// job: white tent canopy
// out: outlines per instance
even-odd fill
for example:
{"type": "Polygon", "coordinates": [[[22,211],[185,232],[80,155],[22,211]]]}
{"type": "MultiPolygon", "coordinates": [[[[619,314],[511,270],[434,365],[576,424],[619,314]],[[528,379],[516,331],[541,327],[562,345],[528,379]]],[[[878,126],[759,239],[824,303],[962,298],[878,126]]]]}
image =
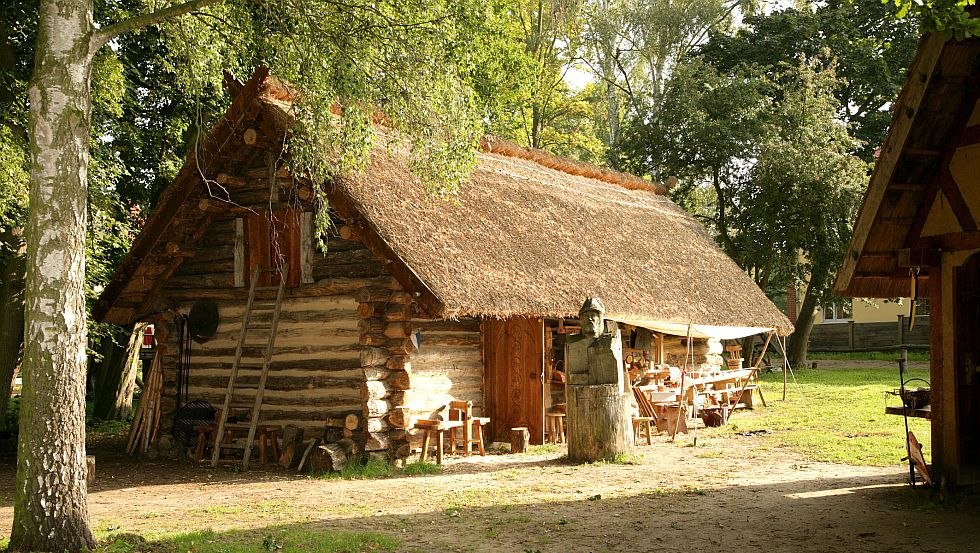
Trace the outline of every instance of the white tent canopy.
{"type": "Polygon", "coordinates": [[[771,332],[776,329],[769,327],[749,327],[705,325],[693,323],[676,323],[638,319],[613,315],[605,318],[618,322],[648,329],[655,332],[678,336],[690,336],[696,338],[713,338],[725,340],[741,338],[758,334],[771,332]]]}

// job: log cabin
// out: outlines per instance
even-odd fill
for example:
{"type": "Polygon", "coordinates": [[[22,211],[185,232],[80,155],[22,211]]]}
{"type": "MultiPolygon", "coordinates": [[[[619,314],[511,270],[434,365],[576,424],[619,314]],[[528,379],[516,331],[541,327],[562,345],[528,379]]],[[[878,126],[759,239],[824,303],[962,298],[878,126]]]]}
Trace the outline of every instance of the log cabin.
{"type": "Polygon", "coordinates": [[[914,295],[929,300],[931,362],[930,366],[931,404],[926,415],[931,419],[932,478],[945,486],[980,484],[980,294],[980,235],[977,224],[980,206],[980,39],[953,40],[936,33],[922,39],[903,88],[894,106],[889,134],[882,146],[854,230],[853,238],[835,284],[835,294],[853,297],[892,298],[914,295]]]}
{"type": "MultiPolygon", "coordinates": [[[[431,195],[410,173],[404,150],[376,148],[363,172],[320,183],[327,205],[317,205],[312,183],[288,172],[282,145],[289,131],[292,91],[262,69],[240,87],[227,113],[212,128],[165,191],[95,306],[97,319],[118,324],[154,322],[163,366],[162,429],[169,429],[176,409],[191,399],[221,405],[234,358],[252,273],[260,267],[287,266],[279,326],[261,413],[264,423],[322,429],[324,422],[354,414],[362,421],[355,434],[364,451],[404,457],[412,450],[414,420],[428,417],[452,400],[472,401],[476,412],[490,418],[490,440],[507,441],[512,427],[528,426],[532,442],[541,443],[547,399],[545,373],[556,338],[587,296],[599,296],[607,304],[607,318],[646,332],[647,347],[657,342],[659,360],[685,356],[684,340],[696,341],[703,356],[709,339],[730,338],[774,330],[787,335],[791,324],[742,270],[716,247],[706,230],[667,198],[663,188],[639,178],[521,148],[500,140],[485,140],[474,173],[458,194],[447,199],[431,195]],[[182,323],[193,306],[207,300],[217,305],[218,319],[213,335],[186,342],[182,323]],[[326,248],[318,247],[314,220],[317,209],[328,209],[332,227],[322,235],[326,248]]],[[[242,369],[240,379],[256,381],[255,370],[242,369]]],[[[272,291],[259,291],[257,298],[271,299],[272,291]]]]}

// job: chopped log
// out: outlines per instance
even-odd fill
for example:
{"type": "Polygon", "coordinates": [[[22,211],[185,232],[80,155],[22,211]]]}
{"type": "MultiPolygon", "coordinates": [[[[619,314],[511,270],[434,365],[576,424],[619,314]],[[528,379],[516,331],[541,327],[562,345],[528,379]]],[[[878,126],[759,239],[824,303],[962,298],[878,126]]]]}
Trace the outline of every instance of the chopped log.
{"type": "Polygon", "coordinates": [[[387,434],[379,432],[372,432],[367,434],[367,439],[364,446],[365,451],[369,452],[386,450],[390,448],[390,442],[387,434]]]}
{"type": "Polygon", "coordinates": [[[215,179],[216,182],[224,186],[243,187],[247,186],[250,182],[248,180],[240,177],[224,173],[219,173],[215,179]]]}
{"type": "Polygon", "coordinates": [[[404,338],[408,336],[412,333],[412,326],[410,322],[389,322],[384,328],[384,335],[389,338],[404,338]]]}
{"type": "Polygon", "coordinates": [[[378,366],[387,364],[390,357],[388,351],[382,348],[372,347],[363,348],[360,353],[360,362],[362,367],[378,366]]]}
{"type": "Polygon", "coordinates": [[[297,451],[303,441],[304,428],[293,425],[286,425],[283,431],[282,438],[282,452],[279,459],[279,464],[284,468],[289,469],[297,464],[299,456],[297,451]]]}
{"type": "Polygon", "coordinates": [[[340,417],[333,417],[325,419],[324,424],[326,427],[337,428],[345,428],[346,424],[345,419],[340,417]]]}
{"type": "Polygon", "coordinates": [[[343,428],[341,432],[342,438],[345,439],[352,439],[353,437],[353,431],[349,429],[345,428],[343,428]]]}
{"type": "Polygon", "coordinates": [[[303,472],[311,453],[322,441],[320,438],[317,438],[304,443],[305,447],[304,452],[301,458],[297,468],[297,472],[303,472]]]}
{"type": "Polygon", "coordinates": [[[356,414],[351,413],[351,414],[346,415],[344,427],[349,430],[356,430],[360,425],[360,417],[356,414]]]}
{"type": "Polygon", "coordinates": [[[359,453],[359,449],[356,442],[351,439],[341,439],[335,443],[342,448],[349,459],[356,457],[359,453]]]}
{"type": "Polygon", "coordinates": [[[388,358],[386,365],[388,369],[395,370],[406,370],[406,371],[411,369],[410,357],[403,355],[396,355],[388,358]]]}
{"type": "Polygon", "coordinates": [[[386,329],[386,324],[384,319],[376,317],[372,318],[366,319],[360,319],[358,322],[358,330],[363,334],[369,334],[384,333],[386,329]]]}
{"type": "Polygon", "coordinates": [[[366,430],[369,432],[381,432],[389,430],[390,424],[383,418],[371,418],[366,420],[366,430]]]}
{"type": "Polygon", "coordinates": [[[385,381],[366,381],[361,389],[361,396],[363,400],[379,399],[387,397],[390,393],[385,381]]]}
{"type": "Polygon", "coordinates": [[[370,417],[379,417],[387,415],[391,408],[391,406],[389,402],[383,399],[371,400],[365,402],[365,416],[370,417]]]}
{"type": "Polygon", "coordinates": [[[567,439],[569,451],[569,459],[574,462],[612,461],[618,454],[630,452],[632,444],[632,424],[628,397],[615,383],[602,385],[567,386],[567,439]]]}
{"type": "Polygon", "coordinates": [[[312,452],[309,462],[311,472],[341,471],[346,465],[348,458],[342,446],[336,443],[317,446],[312,452]]]}
{"type": "Polygon", "coordinates": [[[392,409],[388,416],[389,424],[392,426],[399,428],[408,428],[412,426],[414,422],[412,419],[411,409],[403,406],[399,406],[392,409]]]}
{"type": "Polygon", "coordinates": [[[391,371],[384,368],[378,367],[364,367],[363,370],[365,380],[385,380],[391,375],[391,371]]]}
{"type": "Polygon", "coordinates": [[[385,302],[392,301],[392,299],[397,293],[393,290],[389,288],[369,287],[365,287],[358,291],[354,295],[355,299],[360,302],[385,302]]]}
{"type": "Polygon", "coordinates": [[[96,472],[95,473],[96,463],[96,459],[94,455],[86,455],[86,480],[87,486],[91,487],[95,484],[96,472]]]}
{"type": "Polygon", "coordinates": [[[517,427],[511,429],[511,453],[525,453],[530,439],[530,433],[528,427],[517,427]]]}
{"type": "Polygon", "coordinates": [[[256,145],[259,141],[259,134],[257,130],[253,128],[249,128],[244,131],[243,136],[243,140],[245,144],[252,146],[256,145]]]}
{"type": "Polygon", "coordinates": [[[387,381],[389,387],[395,390],[408,390],[412,388],[412,375],[407,371],[394,371],[388,376],[387,381]]]}
{"type": "Polygon", "coordinates": [[[345,430],[343,428],[335,427],[325,427],[323,433],[323,441],[329,443],[336,442],[345,438],[344,434],[345,430]]]}

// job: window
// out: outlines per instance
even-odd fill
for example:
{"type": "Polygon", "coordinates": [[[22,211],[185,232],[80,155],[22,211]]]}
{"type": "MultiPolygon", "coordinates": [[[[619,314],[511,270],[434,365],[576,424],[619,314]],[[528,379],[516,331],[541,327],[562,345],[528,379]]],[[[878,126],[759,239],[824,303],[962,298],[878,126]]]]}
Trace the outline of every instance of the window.
{"type": "Polygon", "coordinates": [[[836,301],[827,303],[821,306],[824,323],[837,322],[842,322],[852,320],[853,316],[852,303],[850,299],[837,299],[836,301]]]}
{"type": "MultiPolygon", "coordinates": [[[[286,286],[292,288],[312,281],[310,262],[312,251],[312,214],[290,210],[251,214],[236,221],[236,286],[248,286],[252,274],[256,269],[281,268],[288,268],[286,286]]],[[[267,286],[279,284],[280,272],[260,274],[259,286],[267,286]]]]}

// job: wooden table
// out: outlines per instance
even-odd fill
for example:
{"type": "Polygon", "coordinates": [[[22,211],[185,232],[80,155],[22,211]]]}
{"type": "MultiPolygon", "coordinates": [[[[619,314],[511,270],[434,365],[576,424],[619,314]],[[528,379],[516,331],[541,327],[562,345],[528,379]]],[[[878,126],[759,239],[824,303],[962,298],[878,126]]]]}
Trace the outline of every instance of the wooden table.
{"type": "MultiPolygon", "coordinates": [[[[931,405],[927,405],[923,407],[914,409],[909,408],[907,411],[908,416],[911,417],[922,418],[931,420],[931,405]]],[[[905,414],[905,409],[901,406],[885,406],[885,414],[888,414],[901,416],[905,414]]]]}

